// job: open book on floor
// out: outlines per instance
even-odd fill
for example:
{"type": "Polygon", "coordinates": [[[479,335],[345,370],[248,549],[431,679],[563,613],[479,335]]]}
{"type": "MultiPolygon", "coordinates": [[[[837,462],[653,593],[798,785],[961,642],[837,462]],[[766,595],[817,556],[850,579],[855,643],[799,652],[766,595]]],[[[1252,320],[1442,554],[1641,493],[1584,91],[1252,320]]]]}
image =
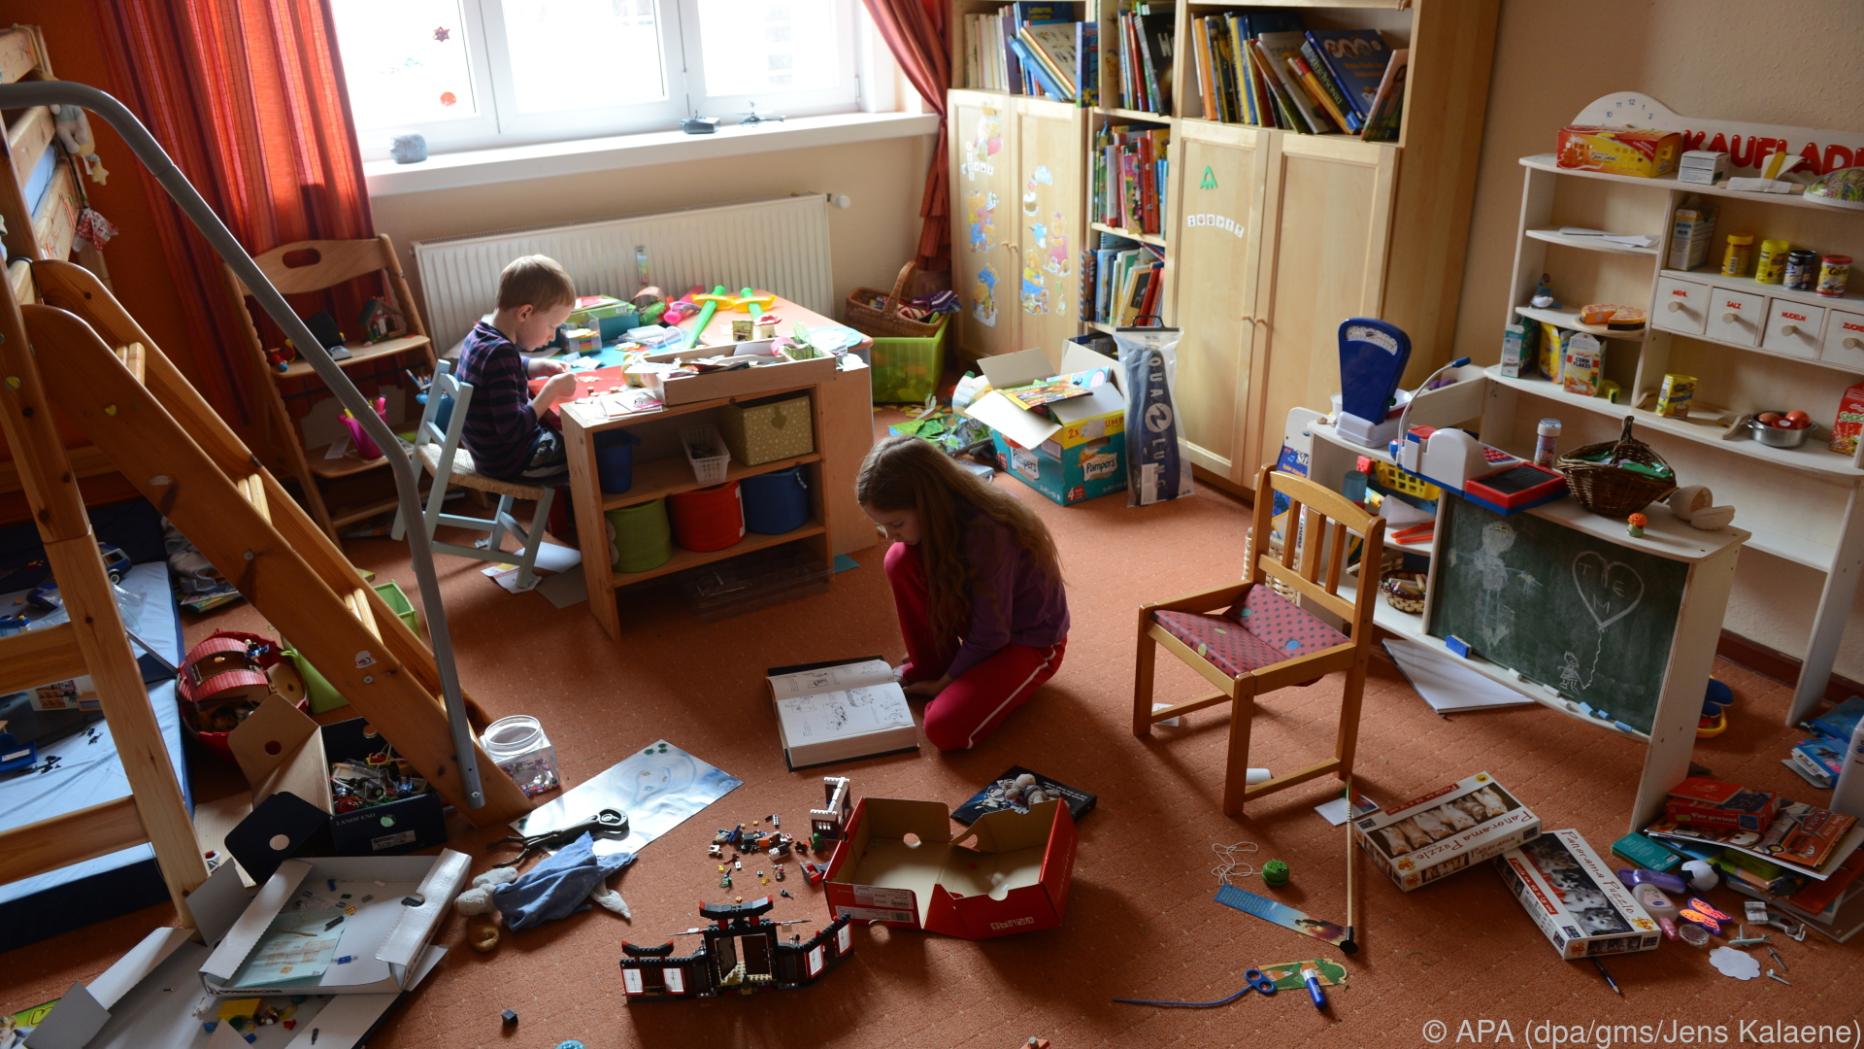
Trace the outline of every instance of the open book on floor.
{"type": "Polygon", "coordinates": [[[771,668],[767,678],[777,716],[780,738],[791,770],[809,766],[917,749],[918,737],[910,707],[891,667],[877,656],[860,660],[771,668]]]}

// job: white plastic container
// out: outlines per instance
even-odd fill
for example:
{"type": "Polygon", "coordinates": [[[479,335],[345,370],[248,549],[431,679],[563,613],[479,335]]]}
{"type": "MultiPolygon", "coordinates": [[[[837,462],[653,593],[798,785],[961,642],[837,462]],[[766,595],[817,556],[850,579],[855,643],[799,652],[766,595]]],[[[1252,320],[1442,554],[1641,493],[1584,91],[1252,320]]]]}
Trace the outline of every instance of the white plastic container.
{"type": "Polygon", "coordinates": [[[480,743],[496,765],[516,782],[527,796],[535,796],[557,788],[559,784],[558,767],[553,747],[538,720],[531,715],[513,715],[488,724],[480,743]]]}

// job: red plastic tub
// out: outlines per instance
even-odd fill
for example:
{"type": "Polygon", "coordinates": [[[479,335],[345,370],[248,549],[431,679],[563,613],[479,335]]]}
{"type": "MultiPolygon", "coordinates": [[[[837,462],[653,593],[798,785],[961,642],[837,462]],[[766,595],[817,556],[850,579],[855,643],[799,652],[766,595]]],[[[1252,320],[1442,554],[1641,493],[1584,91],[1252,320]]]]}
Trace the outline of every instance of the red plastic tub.
{"type": "Polygon", "coordinates": [[[745,533],[743,505],[738,482],[734,480],[721,485],[675,494],[668,499],[674,542],[682,548],[701,552],[725,549],[741,541],[745,533]]]}

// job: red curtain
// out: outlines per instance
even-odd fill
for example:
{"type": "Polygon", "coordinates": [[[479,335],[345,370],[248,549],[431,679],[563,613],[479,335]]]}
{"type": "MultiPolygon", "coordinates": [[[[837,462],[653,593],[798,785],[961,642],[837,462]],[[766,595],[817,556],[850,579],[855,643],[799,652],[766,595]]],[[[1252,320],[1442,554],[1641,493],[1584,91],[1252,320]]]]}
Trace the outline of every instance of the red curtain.
{"type": "Polygon", "coordinates": [[[949,271],[949,203],[945,122],[946,112],[945,92],[951,86],[945,0],[863,0],[870,16],[908,80],[941,120],[919,212],[923,221],[916,256],[921,269],[930,272],[949,271]]]}
{"type": "MultiPolygon", "coordinates": [[[[102,46],[119,98],[139,117],[247,249],[255,254],[301,239],[349,239],[373,236],[373,224],[332,24],[325,0],[94,0],[103,30],[102,46]]],[[[155,215],[165,260],[195,336],[192,345],[164,347],[210,402],[229,420],[251,423],[253,355],[219,258],[139,164],[134,165],[155,215]]]]}

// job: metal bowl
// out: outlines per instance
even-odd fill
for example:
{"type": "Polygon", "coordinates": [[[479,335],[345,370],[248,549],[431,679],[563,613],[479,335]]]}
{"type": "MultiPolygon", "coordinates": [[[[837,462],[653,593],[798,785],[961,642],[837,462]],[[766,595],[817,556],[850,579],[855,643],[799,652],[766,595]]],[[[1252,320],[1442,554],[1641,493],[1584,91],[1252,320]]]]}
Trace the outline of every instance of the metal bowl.
{"type": "Polygon", "coordinates": [[[1797,429],[1788,429],[1771,426],[1759,421],[1757,412],[1756,417],[1749,420],[1747,424],[1750,433],[1754,440],[1766,446],[1780,448],[1794,448],[1800,446],[1807,438],[1815,427],[1809,426],[1797,429]]]}

